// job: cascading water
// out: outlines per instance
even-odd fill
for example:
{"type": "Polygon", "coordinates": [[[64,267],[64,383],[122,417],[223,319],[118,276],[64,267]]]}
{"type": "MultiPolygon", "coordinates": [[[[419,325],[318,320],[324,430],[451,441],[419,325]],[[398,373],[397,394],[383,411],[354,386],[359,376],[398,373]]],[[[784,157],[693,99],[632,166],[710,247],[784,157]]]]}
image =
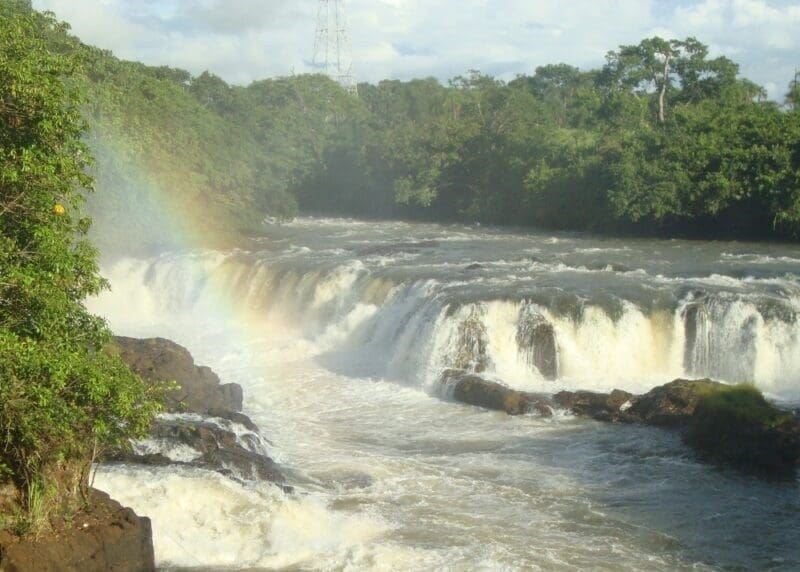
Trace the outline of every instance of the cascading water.
{"type": "MultiPolygon", "coordinates": [[[[136,307],[186,316],[193,321],[205,313],[217,314],[219,296],[229,300],[234,318],[288,328],[330,352],[363,353],[365,361],[379,354],[372,373],[411,384],[426,385],[443,368],[451,367],[487,373],[514,387],[542,390],[564,387],[641,390],[679,376],[708,377],[731,382],[752,382],[778,397],[792,399],[800,395],[800,327],[795,309],[797,297],[778,298],[771,290],[738,292],[713,287],[681,293],[686,284],[702,283],[703,279],[651,278],[642,273],[642,289],[661,287],[643,304],[640,290],[627,300],[624,292],[603,291],[600,296],[565,295],[564,288],[547,288],[528,297],[523,289],[514,300],[508,292],[515,277],[465,277],[462,269],[451,269],[452,278],[446,281],[438,270],[425,277],[423,265],[369,265],[336,252],[334,259],[320,261],[318,267],[298,254],[273,256],[268,253],[166,255],[151,261],[122,260],[108,270],[114,283],[138,284],[136,307]],[[498,285],[501,297],[491,298],[493,282],[509,281],[498,285]]],[[[559,266],[550,272],[571,274],[559,266]]],[[[113,318],[113,306],[104,311],[113,318]]],[[[786,286],[797,288],[789,279],[786,286]]]]}
{"type": "MultiPolygon", "coordinates": [[[[243,250],[176,252],[149,259],[121,259],[105,266],[114,291],[90,302],[120,334],[168,336],[191,348],[200,362],[213,366],[224,379],[244,385],[246,409],[271,440],[270,454],[288,466],[301,497],[291,498],[188,471],[152,476],[147,499],[130,489],[131,471],[117,468],[100,474],[99,483],[155,519],[157,553],[163,565],[199,565],[184,554],[192,551],[193,535],[213,534],[204,557],[214,566],[386,569],[479,568],[594,568],[681,569],[713,564],[770,565],[768,555],[750,543],[734,547],[724,541],[727,526],[760,528],[758,518],[786,521],[782,506],[798,502],[791,492],[760,489],[761,499],[729,507],[725,495],[706,495],[720,485],[706,467],[692,463],[675,437],[636,428],[602,428],[572,419],[507,418],[440,401],[439,373],[446,368],[468,369],[520,389],[547,392],[568,388],[643,391],[681,376],[709,376],[729,382],[752,381],[773,397],[792,402],[800,401],[800,262],[792,251],[754,245],[651,241],[601,241],[567,235],[545,236],[427,225],[304,219],[274,228],[243,250]],[[216,506],[180,504],[187,522],[171,523],[160,505],[183,486],[203,491],[216,506]],[[703,533],[719,546],[699,545],[695,536],[707,514],[728,514],[718,534],[703,533]],[[645,499],[648,505],[638,513],[622,509],[645,499]],[[246,529],[257,511],[257,533],[246,529]],[[677,505],[674,496],[692,486],[677,505]],[[214,560],[210,545],[222,551],[214,560]]],[[[733,496],[742,485],[732,477],[723,484],[733,496]]],[[[781,539],[798,546],[789,524],[781,539]]],[[[800,563],[794,552],[783,561],[800,563]]]]}

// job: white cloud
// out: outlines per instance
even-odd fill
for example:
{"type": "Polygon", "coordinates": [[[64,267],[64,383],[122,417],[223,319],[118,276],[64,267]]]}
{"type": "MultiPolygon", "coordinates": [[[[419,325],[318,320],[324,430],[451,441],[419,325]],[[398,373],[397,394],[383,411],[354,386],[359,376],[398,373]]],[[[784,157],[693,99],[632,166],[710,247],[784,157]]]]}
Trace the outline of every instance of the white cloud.
{"type": "MultiPolygon", "coordinates": [[[[727,55],[742,64],[743,74],[769,87],[772,96],[780,96],[800,61],[800,4],[785,0],[571,0],[350,0],[348,8],[355,67],[360,80],[377,81],[384,78],[407,78],[433,75],[443,80],[474,68],[510,79],[517,73],[529,73],[539,65],[564,61],[584,68],[602,65],[605,53],[622,43],[633,43],[654,33],[676,37],[695,36],[710,46],[714,55],[727,55]]],[[[37,8],[50,9],[72,24],[76,34],[86,41],[112,50],[121,57],[186,68],[195,73],[208,69],[233,82],[244,83],[263,77],[308,71],[313,49],[316,1],[288,2],[281,0],[33,0],[37,8]]]]}

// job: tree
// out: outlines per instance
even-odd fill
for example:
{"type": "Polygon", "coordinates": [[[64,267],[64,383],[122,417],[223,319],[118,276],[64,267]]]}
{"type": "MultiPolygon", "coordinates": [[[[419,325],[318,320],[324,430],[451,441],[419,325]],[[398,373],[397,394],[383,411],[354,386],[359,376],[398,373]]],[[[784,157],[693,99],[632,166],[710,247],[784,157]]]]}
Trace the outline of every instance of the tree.
{"type": "Polygon", "coordinates": [[[94,453],[100,448],[125,443],[129,437],[144,434],[158,406],[149,387],[118,360],[101,351],[110,336],[103,320],[88,313],[82,301],[107,286],[98,273],[97,252],[84,238],[91,222],[81,214],[82,192],[93,184],[85,172],[92,160],[82,139],[85,127],[80,111],[81,100],[75,88],[76,60],[71,56],[50,52],[44,37],[64,29],[50,17],[32,13],[0,19],[0,480],[14,482],[25,505],[35,491],[52,490],[56,501],[68,502],[74,490],[83,488],[94,453]]]}

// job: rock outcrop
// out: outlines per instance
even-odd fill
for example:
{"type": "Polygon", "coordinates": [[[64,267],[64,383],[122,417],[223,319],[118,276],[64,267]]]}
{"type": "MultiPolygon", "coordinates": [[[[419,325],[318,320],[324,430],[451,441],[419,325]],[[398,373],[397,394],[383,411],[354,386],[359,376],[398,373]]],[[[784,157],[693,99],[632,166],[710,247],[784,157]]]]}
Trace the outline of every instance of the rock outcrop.
{"type": "Polygon", "coordinates": [[[154,553],[150,520],[136,515],[131,509],[123,507],[104,493],[92,490],[90,507],[87,511],[77,514],[68,528],[43,534],[37,538],[20,539],[0,533],[0,572],[147,572],[155,570],[154,553]]]}
{"type": "Polygon", "coordinates": [[[135,373],[150,381],[175,381],[180,387],[167,395],[167,403],[171,409],[184,410],[205,414],[212,410],[241,411],[243,402],[243,390],[238,384],[221,384],[218,376],[208,367],[195,365],[193,358],[187,349],[169,340],[161,338],[139,339],[124,337],[115,337],[112,351],[116,351],[135,373]]]}
{"type": "Polygon", "coordinates": [[[554,409],[564,409],[576,415],[604,422],[641,424],[679,431],[687,444],[707,461],[731,466],[767,477],[793,477],[800,466],[800,417],[797,413],[783,410],[767,402],[758,390],[750,386],[731,386],[710,380],[677,380],[655,388],[642,395],[636,395],[620,390],[604,393],[581,391],[563,391],[552,396],[521,392],[471,373],[458,370],[445,370],[440,380],[446,396],[460,402],[516,415],[533,413],[549,417],[554,409]]]}
{"type": "Polygon", "coordinates": [[[176,419],[160,419],[155,422],[151,430],[151,439],[189,448],[196,456],[190,460],[173,459],[163,452],[145,452],[136,448],[132,451],[118,452],[110,457],[112,461],[144,464],[154,466],[178,465],[191,466],[212,470],[239,480],[263,480],[279,484],[285,481],[277,466],[264,450],[259,437],[256,433],[238,435],[233,431],[208,420],[178,418],[176,419]]]}
{"type": "Polygon", "coordinates": [[[552,416],[552,409],[547,399],[534,394],[517,391],[501,384],[484,379],[477,375],[468,373],[462,370],[449,369],[443,372],[440,382],[446,396],[456,401],[467,404],[505,412],[511,415],[519,415],[529,413],[536,413],[543,416],[552,416]]]}
{"type": "Polygon", "coordinates": [[[519,321],[516,338],[517,344],[528,364],[535,367],[545,379],[554,380],[558,377],[558,351],[555,330],[552,324],[546,320],[543,316],[528,306],[525,310],[519,321]]]}
{"type": "Polygon", "coordinates": [[[554,404],[560,408],[566,409],[577,415],[607,422],[617,422],[630,420],[625,416],[626,406],[634,396],[629,393],[619,390],[615,390],[609,394],[596,393],[587,391],[569,392],[560,392],[553,396],[554,404]]]}
{"type": "Polygon", "coordinates": [[[234,478],[249,480],[264,480],[280,484],[285,481],[276,464],[267,454],[258,434],[258,428],[249,417],[242,413],[243,390],[238,384],[222,384],[217,376],[210,368],[196,365],[189,351],[176,343],[162,338],[144,339],[115,337],[113,349],[136,373],[153,382],[176,381],[180,387],[168,395],[167,408],[174,413],[184,414],[167,416],[155,420],[151,429],[151,441],[164,445],[163,449],[175,449],[181,447],[192,452],[192,459],[172,458],[166,451],[143,451],[141,447],[135,447],[133,451],[119,451],[110,455],[107,460],[160,466],[173,464],[192,466],[216,471],[234,478]]]}

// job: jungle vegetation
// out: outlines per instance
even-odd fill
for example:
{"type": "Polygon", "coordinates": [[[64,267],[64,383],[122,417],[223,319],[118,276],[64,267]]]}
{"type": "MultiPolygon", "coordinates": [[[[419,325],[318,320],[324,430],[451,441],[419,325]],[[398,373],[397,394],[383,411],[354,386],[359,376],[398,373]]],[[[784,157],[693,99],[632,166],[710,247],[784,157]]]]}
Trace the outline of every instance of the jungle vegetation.
{"type": "Polygon", "coordinates": [[[667,40],[656,37],[610,51],[599,69],[582,70],[566,64],[544,65],[507,83],[473,70],[444,84],[433,78],[359,85],[359,98],[351,97],[324,75],[302,75],[262,80],[246,86],[229,85],[209,71],[195,76],[183,70],[122,61],[108,52],[82,44],[62,27],[49,34],[52,50],[73,54],[80,60],[87,102],[84,112],[93,129],[87,141],[97,158],[94,174],[102,192],[90,203],[100,230],[126,228],[128,243],[157,236],[147,223],[163,211],[189,213],[199,228],[253,230],[266,217],[292,217],[299,211],[345,215],[506,224],[604,232],[718,237],[797,238],[800,227],[800,78],[791,78],[784,102],[769,101],[761,87],[740,76],[738,65],[726,57],[710,57],[708,46],[693,38],[667,40]]]}

